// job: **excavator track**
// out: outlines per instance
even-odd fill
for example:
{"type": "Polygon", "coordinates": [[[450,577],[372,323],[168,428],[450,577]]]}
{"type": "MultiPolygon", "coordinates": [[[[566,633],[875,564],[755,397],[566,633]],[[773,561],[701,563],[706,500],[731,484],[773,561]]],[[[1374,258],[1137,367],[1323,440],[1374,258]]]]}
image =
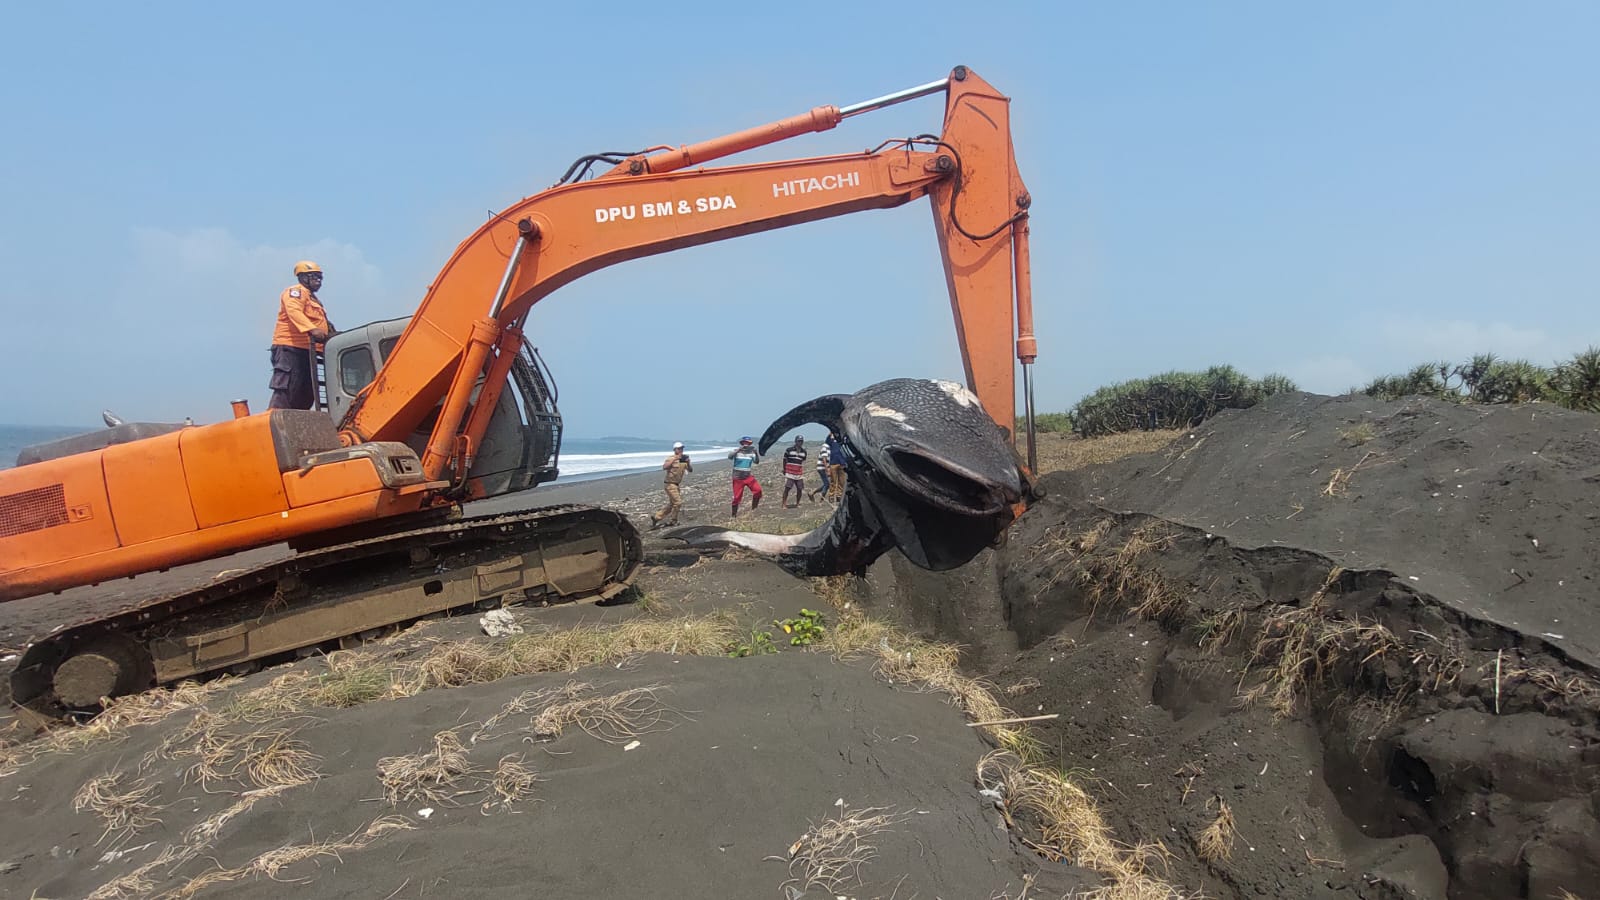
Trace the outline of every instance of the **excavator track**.
{"type": "Polygon", "coordinates": [[[381,634],[388,628],[462,608],[486,608],[526,601],[559,602],[616,597],[632,582],[643,555],[639,531],[620,513],[592,507],[557,505],[523,513],[467,518],[313,550],[242,572],[197,589],[151,599],[115,615],[64,626],[27,648],[11,677],[12,701],[39,716],[60,718],[96,708],[107,698],[224,672],[245,673],[267,664],[381,634]]]}

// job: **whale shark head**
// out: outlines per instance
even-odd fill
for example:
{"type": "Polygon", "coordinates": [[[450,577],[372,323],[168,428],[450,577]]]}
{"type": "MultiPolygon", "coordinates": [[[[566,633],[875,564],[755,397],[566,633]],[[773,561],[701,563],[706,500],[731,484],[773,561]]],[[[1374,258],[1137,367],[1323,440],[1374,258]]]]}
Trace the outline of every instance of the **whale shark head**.
{"type": "Polygon", "coordinates": [[[855,394],[841,412],[841,424],[847,442],[871,468],[912,501],[957,516],[984,518],[1003,514],[1021,500],[1023,483],[1014,453],[1005,434],[984,411],[975,395],[959,384],[939,380],[896,379],[871,386],[855,394]]]}
{"type": "Polygon", "coordinates": [[[1025,492],[1020,466],[1005,432],[985,413],[975,396],[957,383],[925,379],[893,379],[848,395],[826,395],[801,404],[773,422],[759,440],[763,454],[791,429],[810,422],[825,425],[838,435],[845,449],[848,477],[845,499],[829,522],[804,536],[777,538],[706,528],[685,529],[678,533],[695,544],[737,544],[771,556],[795,572],[813,575],[860,569],[887,550],[897,546],[914,564],[937,571],[965,564],[1005,530],[1025,492]]]}

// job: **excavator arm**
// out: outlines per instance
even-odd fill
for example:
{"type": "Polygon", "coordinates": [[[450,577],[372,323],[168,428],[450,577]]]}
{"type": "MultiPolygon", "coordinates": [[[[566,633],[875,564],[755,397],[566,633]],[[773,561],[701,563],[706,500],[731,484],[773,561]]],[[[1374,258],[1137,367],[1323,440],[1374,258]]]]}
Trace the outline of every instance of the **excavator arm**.
{"type": "Polygon", "coordinates": [[[444,400],[422,463],[426,478],[457,481],[467,470],[488,421],[477,409],[491,409],[522,339],[521,324],[532,305],[575,278],[617,262],[864,210],[888,208],[929,196],[944,264],[968,385],[1008,434],[1016,424],[1013,352],[1024,366],[1028,467],[1034,468],[1030,368],[1035,356],[1028,265],[1028,194],[1016,167],[1009,127],[1009,100],[969,70],[958,66],[947,79],[844,108],[830,106],[706,142],[629,157],[598,178],[555,187],[508,207],[460,244],[435,281],[375,380],[361,393],[340,425],[345,443],[403,440],[444,400]],[[942,90],[948,96],[942,133],[889,142],[870,152],[706,169],[705,162],[803,134],[831,129],[845,118],[942,90]]]}

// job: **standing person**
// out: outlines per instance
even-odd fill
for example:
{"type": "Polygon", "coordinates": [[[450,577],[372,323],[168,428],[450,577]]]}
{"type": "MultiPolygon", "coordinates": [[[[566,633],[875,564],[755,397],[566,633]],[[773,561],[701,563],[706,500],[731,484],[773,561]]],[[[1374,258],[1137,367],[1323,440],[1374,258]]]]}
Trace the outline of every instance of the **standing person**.
{"type": "Polygon", "coordinates": [[[316,294],[323,282],[323,270],[314,262],[308,260],[295,263],[294,270],[298,284],[285,289],[280,295],[280,304],[270,352],[273,372],[269,384],[272,394],[268,409],[311,409],[315,405],[316,393],[310,355],[313,343],[321,344],[336,332],[316,294]]]}
{"type": "Polygon", "coordinates": [[[827,497],[832,503],[842,499],[846,479],[845,464],[845,456],[843,448],[834,432],[830,431],[826,440],[829,462],[829,472],[827,497]]]}
{"type": "Polygon", "coordinates": [[[684,443],[677,442],[673,445],[672,453],[663,463],[666,504],[663,509],[652,515],[652,530],[663,524],[677,526],[681,504],[681,484],[685,473],[692,472],[691,461],[684,451],[684,443]]]}
{"type": "Polygon", "coordinates": [[[753,466],[759,462],[759,454],[753,445],[753,439],[746,436],[741,438],[739,448],[729,453],[729,459],[733,461],[732,480],[732,516],[737,517],[744,492],[748,488],[752,494],[752,511],[757,510],[762,494],[762,488],[753,473],[753,466]]]}
{"type": "Polygon", "coordinates": [[[808,457],[803,437],[797,435],[792,445],[784,451],[782,460],[785,483],[781,500],[782,505],[786,508],[790,508],[787,498],[792,489],[796,498],[792,508],[798,508],[804,493],[804,463],[808,457]]]}
{"type": "Polygon", "coordinates": [[[809,499],[815,502],[820,495],[827,495],[829,486],[829,449],[826,441],[819,446],[816,468],[819,479],[819,488],[809,494],[809,499]]]}

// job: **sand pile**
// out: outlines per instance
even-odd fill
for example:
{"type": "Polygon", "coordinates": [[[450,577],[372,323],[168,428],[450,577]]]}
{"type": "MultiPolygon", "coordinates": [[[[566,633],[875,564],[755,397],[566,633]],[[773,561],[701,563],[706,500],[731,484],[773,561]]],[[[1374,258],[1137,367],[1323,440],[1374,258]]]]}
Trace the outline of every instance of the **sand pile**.
{"type": "Polygon", "coordinates": [[[1584,897],[1600,876],[1600,684],[1593,665],[1600,650],[1600,503],[1600,419],[1548,407],[1485,408],[1293,395],[1247,411],[1224,414],[1161,452],[1044,479],[1051,496],[1021,521],[995,559],[998,601],[1021,651],[990,656],[985,667],[1021,711],[1059,712],[1038,731],[1063,766],[1091,778],[1122,838],[1162,840],[1173,854],[1171,878],[1219,896],[1584,897]]]}

